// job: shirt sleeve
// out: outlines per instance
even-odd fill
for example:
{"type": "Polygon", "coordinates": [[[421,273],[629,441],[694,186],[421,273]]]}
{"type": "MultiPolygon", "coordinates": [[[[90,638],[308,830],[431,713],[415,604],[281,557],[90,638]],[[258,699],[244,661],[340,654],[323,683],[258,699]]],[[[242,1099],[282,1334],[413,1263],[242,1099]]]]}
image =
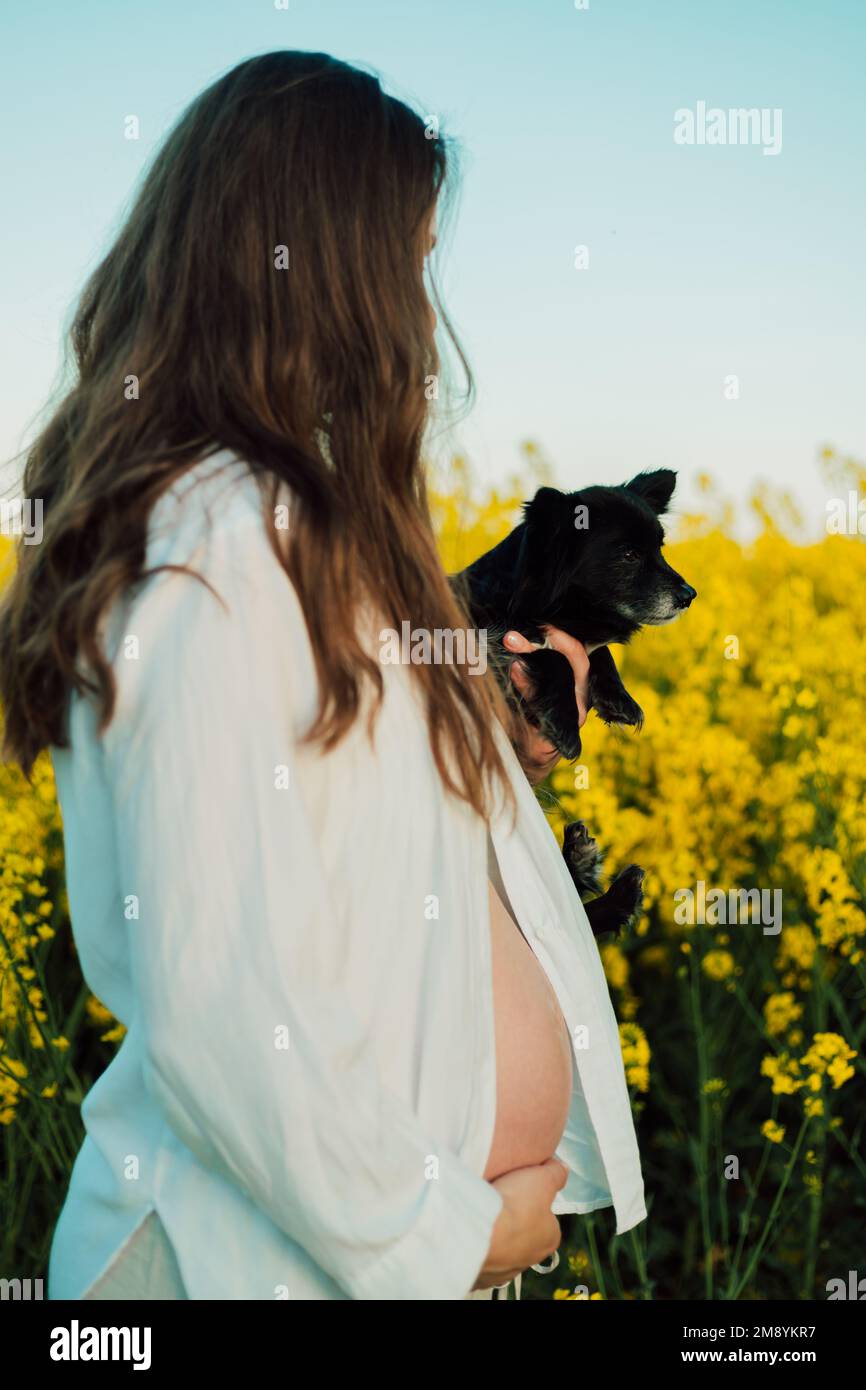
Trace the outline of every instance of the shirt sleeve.
{"type": "Polygon", "coordinates": [[[367,1039],[320,945],[334,925],[327,881],[295,775],[297,644],[307,639],[297,595],[269,547],[260,518],[213,531],[190,563],[218,595],[192,576],[165,572],[150,579],[124,613],[114,665],[118,686],[115,715],[103,736],[103,754],[115,807],[122,895],[138,900],[138,918],[122,924],[130,934],[137,1028],[143,1031],[146,1082],[171,1128],[201,1162],[233,1182],[354,1299],[458,1299],[469,1293],[485,1258],[502,1199],[493,1187],[427,1134],[409,1106],[383,1086],[367,1039]]]}

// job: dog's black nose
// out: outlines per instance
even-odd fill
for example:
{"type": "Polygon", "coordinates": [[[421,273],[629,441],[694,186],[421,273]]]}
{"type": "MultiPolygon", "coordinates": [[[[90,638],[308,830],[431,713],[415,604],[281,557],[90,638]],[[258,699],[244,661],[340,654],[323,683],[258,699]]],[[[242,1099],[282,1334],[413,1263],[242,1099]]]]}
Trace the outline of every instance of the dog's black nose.
{"type": "Polygon", "coordinates": [[[688,607],[697,596],[697,591],[691,586],[684,582],[680,586],[679,596],[681,607],[688,607]]]}

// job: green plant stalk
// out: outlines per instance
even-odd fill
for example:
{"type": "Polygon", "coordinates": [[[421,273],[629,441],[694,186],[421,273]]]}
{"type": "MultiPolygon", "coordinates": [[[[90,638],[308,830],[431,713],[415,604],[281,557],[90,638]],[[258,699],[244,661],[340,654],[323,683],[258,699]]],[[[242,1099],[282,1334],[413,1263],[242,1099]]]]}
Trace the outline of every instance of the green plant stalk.
{"type": "Polygon", "coordinates": [[[823,1127],[816,1148],[818,1161],[814,1169],[818,1178],[818,1189],[809,1191],[809,1215],[807,1235],[807,1244],[802,1297],[807,1300],[813,1298],[817,1260],[817,1246],[823,1203],[823,1178],[826,1131],[823,1127]]]}
{"type": "Polygon", "coordinates": [[[787,1166],[763,1230],[744,1274],[734,1292],[732,1301],[736,1301],[743,1289],[748,1283],[760,1259],[779,1210],[784,1195],[795,1167],[806,1131],[810,1120],[804,1119],[801,1125],[790,1160],[787,1166]]]}
{"type": "MultiPolygon", "coordinates": [[[[740,1216],[740,1229],[737,1246],[731,1268],[725,1299],[731,1301],[739,1270],[739,1266],[748,1232],[755,1203],[771,1151],[771,1144],[769,1140],[765,1140],[754,1183],[751,1184],[745,1179],[749,1188],[749,1194],[745,1209],[740,1216]]],[[[776,1119],[777,1105],[774,1100],[772,1119],[776,1119]]]]}
{"type": "Polygon", "coordinates": [[[766,1023],[757,1012],[744,994],[739,984],[733,980],[733,993],[754,1026],[761,1039],[763,1044],[771,1046],[778,1054],[783,1050],[779,1041],[767,1033],[766,1023]]]}
{"type": "MultiPolygon", "coordinates": [[[[842,1022],[844,1035],[858,1044],[862,1041],[864,1028],[856,1029],[853,1025],[847,1012],[844,1002],[834,985],[827,981],[823,981],[822,986],[842,1022]]],[[[860,1051],[852,1063],[857,1071],[866,1076],[866,1060],[860,1051]]]]}
{"type": "Polygon", "coordinates": [[[728,1198],[728,1181],[725,1176],[722,1149],[722,1135],[721,1102],[717,1102],[714,1112],[715,1147],[717,1167],[719,1178],[719,1193],[718,1197],[721,1227],[721,1243],[723,1248],[727,1253],[730,1239],[730,1228],[728,1198]]]}
{"type": "Polygon", "coordinates": [[[854,1165],[861,1176],[866,1182],[866,1164],[861,1156],[856,1149],[851,1145],[841,1129],[837,1128],[832,1130],[832,1137],[835,1142],[839,1143],[854,1165]]]}
{"type": "MultiPolygon", "coordinates": [[[[818,1125],[819,1136],[816,1146],[818,1187],[809,1191],[809,1212],[804,1270],[803,1299],[809,1299],[813,1296],[817,1259],[817,1246],[822,1209],[823,1176],[826,1145],[826,1133],[829,1120],[825,1102],[824,1112],[818,1125]]],[[[826,968],[823,958],[824,952],[820,947],[815,953],[813,964],[813,989],[812,994],[815,1012],[815,1032],[823,1032],[827,1029],[828,1015],[827,1003],[832,986],[825,984],[826,968]]],[[[843,1019],[847,1024],[847,1017],[841,999],[836,996],[836,1006],[840,1011],[843,1019]]]]}
{"type": "Polygon", "coordinates": [[[708,1301],[713,1299],[713,1274],[712,1235],[708,1184],[709,1162],[709,1104],[705,1089],[709,1076],[707,1053],[702,1014],[696,953],[693,949],[690,955],[690,992],[693,1026],[695,1030],[698,1070],[699,1139],[696,1169],[698,1182],[702,1232],[704,1251],[704,1270],[705,1296],[708,1301]]]}
{"type": "Polygon", "coordinates": [[[593,1216],[590,1212],[583,1218],[587,1235],[587,1240],[590,1250],[596,1282],[603,1299],[607,1300],[607,1295],[603,1272],[596,1241],[593,1216]]]}
{"type": "Polygon", "coordinates": [[[625,1297],[624,1287],[620,1273],[619,1263],[618,1238],[615,1234],[608,1243],[607,1252],[610,1269],[614,1284],[614,1297],[621,1302],[625,1297]]]}
{"type": "Polygon", "coordinates": [[[640,1282],[641,1298],[645,1301],[652,1301],[652,1293],[648,1277],[647,1267],[641,1240],[636,1227],[629,1232],[632,1251],[640,1282]]]}

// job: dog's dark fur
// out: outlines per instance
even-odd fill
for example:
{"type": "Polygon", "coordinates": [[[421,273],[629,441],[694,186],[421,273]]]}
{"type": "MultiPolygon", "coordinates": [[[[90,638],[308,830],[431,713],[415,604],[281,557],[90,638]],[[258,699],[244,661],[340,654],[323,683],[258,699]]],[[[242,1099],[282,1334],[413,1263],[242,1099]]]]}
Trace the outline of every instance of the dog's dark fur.
{"type": "MultiPolygon", "coordinates": [[[[641,474],[622,486],[591,486],[569,495],[544,486],[524,508],[524,519],[505,540],[452,580],[476,627],[488,630],[488,650],[503,688],[566,759],[578,758],[581,751],[572,672],[566,657],[548,648],[515,658],[504,650],[501,639],[511,629],[535,642],[544,642],[543,624],[558,627],[584,643],[590,655],[589,704],[606,723],[641,727],[643,712],[624,688],[607,644],[627,642],[642,626],[668,623],[686,609],[696,593],[667,563],[660,552],[665,536],[658,517],[667,510],[677,478],[670,469],[641,474]],[[521,660],[533,682],[534,697],[525,703],[516,692],[509,672],[514,659],[521,660]]],[[[586,905],[595,934],[619,930],[640,908],[643,872],[633,864],[619,875],[605,894],[586,905]]],[[[567,827],[563,853],[580,896],[600,893],[600,851],[580,821],[567,827]]]]}

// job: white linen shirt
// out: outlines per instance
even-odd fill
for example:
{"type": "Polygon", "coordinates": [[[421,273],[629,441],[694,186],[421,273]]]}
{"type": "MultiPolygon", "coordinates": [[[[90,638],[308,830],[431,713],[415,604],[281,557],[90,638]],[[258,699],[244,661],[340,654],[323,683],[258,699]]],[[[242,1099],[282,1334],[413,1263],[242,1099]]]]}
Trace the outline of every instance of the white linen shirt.
{"type": "MultiPolygon", "coordinates": [[[[484,1261],[502,1198],[482,1177],[494,1132],[496,1081],[487,876],[487,830],[478,816],[445,790],[435,767],[423,710],[408,666],[383,666],[385,701],[370,745],[362,719],[329,755],[298,742],[316,707],[317,681],[301,604],[267,541],[257,486],[244,463],[224,451],[196,465],[158,501],[149,521],[147,564],[188,564],[208,582],[170,571],[145,579],[108,613],[104,637],[117,679],[116,713],[101,737],[90,698],[72,697],[69,748],[52,750],[64,828],[68,892],[75,939],[86,983],[129,1031],[82,1105],[86,1133],[51,1246],[49,1298],[81,1298],[154,1209],[173,1246],[190,1299],[457,1299],[466,1297],[484,1261]]],[[[498,811],[489,838],[515,918],[553,985],[576,1046],[571,1111],[557,1154],[570,1171],[554,1212],[587,1212],[613,1204],[620,1233],[646,1217],[641,1172],[616,1022],[596,944],[550,828],[504,735],[499,733],[519,812],[498,811]]]]}

